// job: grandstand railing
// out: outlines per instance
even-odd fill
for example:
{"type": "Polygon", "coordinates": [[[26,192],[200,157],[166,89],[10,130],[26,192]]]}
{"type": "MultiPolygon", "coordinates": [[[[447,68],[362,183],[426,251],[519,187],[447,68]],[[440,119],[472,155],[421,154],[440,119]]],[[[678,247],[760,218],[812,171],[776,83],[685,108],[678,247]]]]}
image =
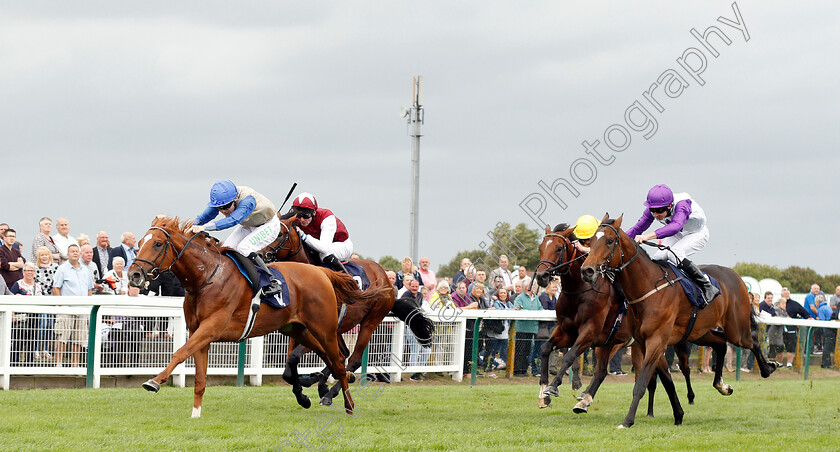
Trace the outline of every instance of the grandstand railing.
{"type": "MultiPolygon", "coordinates": [[[[3,389],[9,389],[11,376],[85,376],[89,387],[98,388],[103,376],[152,376],[158,374],[168,363],[173,353],[187,342],[188,332],[182,310],[183,298],[108,296],[78,297],[38,297],[0,296],[0,371],[3,389]],[[76,320],[88,319],[71,323],[72,331],[58,331],[69,337],[69,356],[60,368],[55,364],[55,327],[49,324],[58,315],[74,315],[76,320]],[[34,353],[45,347],[54,358],[48,360],[42,352],[37,360],[34,353]],[[78,366],[74,367],[72,353],[76,353],[78,366]]],[[[456,381],[462,381],[465,360],[473,362],[472,377],[474,383],[477,346],[472,346],[473,356],[464,356],[466,340],[478,342],[478,335],[467,336],[467,322],[473,319],[478,326],[482,319],[531,320],[554,321],[554,311],[471,310],[449,309],[434,311],[427,308],[427,314],[435,322],[436,336],[426,365],[410,361],[411,344],[407,344],[405,324],[396,318],[387,316],[371,337],[366,368],[356,372],[389,373],[392,381],[399,381],[402,373],[429,372],[449,372],[456,381]]],[[[281,375],[285,369],[289,338],[277,332],[242,343],[215,343],[211,345],[208,375],[248,376],[251,385],[261,385],[264,376],[281,375]]],[[[797,326],[806,333],[808,348],[814,328],[840,328],[840,322],[770,318],[758,321],[769,324],[797,326]]],[[[190,358],[175,369],[170,380],[175,385],[185,387],[187,376],[195,373],[194,361],[190,358]]],[[[324,363],[313,353],[308,353],[301,362],[300,373],[320,371],[324,363]]],[[[343,335],[352,351],[358,333],[355,329],[343,335]]],[[[806,380],[810,354],[804,360],[806,380]]]]}

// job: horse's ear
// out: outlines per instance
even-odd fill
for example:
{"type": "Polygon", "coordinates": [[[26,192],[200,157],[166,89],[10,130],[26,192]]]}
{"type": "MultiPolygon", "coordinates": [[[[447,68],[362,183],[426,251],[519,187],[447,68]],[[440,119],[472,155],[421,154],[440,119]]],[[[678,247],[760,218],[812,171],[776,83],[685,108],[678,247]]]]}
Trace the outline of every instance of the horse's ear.
{"type": "Polygon", "coordinates": [[[607,211],[601,221],[601,224],[607,223],[606,222],[609,218],[609,214],[607,211]]]}
{"type": "Polygon", "coordinates": [[[552,232],[552,230],[550,226],[551,225],[546,225],[545,229],[545,233],[548,234],[552,232]]]}
{"type": "Polygon", "coordinates": [[[563,231],[562,232],[561,234],[565,237],[567,238],[571,236],[576,228],[576,225],[575,225],[563,231]]]}
{"type": "Polygon", "coordinates": [[[623,212],[615,221],[614,225],[616,228],[620,228],[623,218],[623,212]]]}

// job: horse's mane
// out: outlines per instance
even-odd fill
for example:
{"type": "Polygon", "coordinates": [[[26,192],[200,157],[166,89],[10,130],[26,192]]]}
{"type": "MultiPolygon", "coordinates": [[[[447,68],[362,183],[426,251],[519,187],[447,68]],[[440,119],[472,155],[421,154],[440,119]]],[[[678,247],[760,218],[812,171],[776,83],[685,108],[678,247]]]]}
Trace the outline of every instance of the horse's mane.
{"type": "Polygon", "coordinates": [[[290,209],[287,213],[283,214],[278,218],[281,220],[285,220],[290,218],[297,214],[296,213],[294,210],[290,209]]]}
{"type": "MultiPolygon", "coordinates": [[[[161,228],[171,233],[176,232],[188,236],[188,237],[193,235],[189,230],[193,223],[191,220],[182,220],[177,216],[173,217],[159,216],[152,221],[152,226],[161,228]]],[[[207,234],[205,242],[209,246],[221,247],[219,240],[207,234]]],[[[203,243],[199,241],[195,241],[192,243],[203,243]]]]}
{"type": "Polygon", "coordinates": [[[616,219],[607,219],[601,224],[607,225],[611,225],[615,223],[616,219]]]}
{"type": "Polygon", "coordinates": [[[561,224],[556,225],[553,230],[552,232],[561,232],[566,230],[569,228],[569,224],[565,223],[559,223],[561,224]]]}

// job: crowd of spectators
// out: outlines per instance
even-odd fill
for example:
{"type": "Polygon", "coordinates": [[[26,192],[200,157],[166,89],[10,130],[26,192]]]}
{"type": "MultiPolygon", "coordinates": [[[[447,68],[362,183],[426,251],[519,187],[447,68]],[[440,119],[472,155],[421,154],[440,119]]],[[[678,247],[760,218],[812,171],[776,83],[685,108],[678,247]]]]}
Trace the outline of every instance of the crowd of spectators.
{"type": "MultiPolygon", "coordinates": [[[[17,231],[5,223],[0,223],[0,275],[3,282],[0,294],[30,296],[89,296],[107,294],[139,296],[141,290],[129,288],[126,270],[137,256],[136,241],[134,233],[126,232],[121,235],[119,244],[112,246],[107,233],[101,230],[97,235],[95,245],[85,233],[74,238],[70,231],[70,221],[64,217],[56,220],[56,232],[52,234],[54,221],[47,216],[38,221],[38,231],[28,251],[17,239],[17,231]]],[[[65,314],[20,314],[13,315],[13,348],[18,354],[11,360],[18,366],[45,365],[77,367],[84,364],[84,351],[88,342],[88,316],[65,314]]],[[[109,339],[114,345],[113,356],[120,354],[120,344],[133,340],[135,336],[124,336],[129,331],[144,332],[147,339],[169,338],[167,319],[154,317],[144,319],[116,317],[102,319],[108,323],[109,339]]],[[[184,296],[183,289],[171,273],[165,273],[147,288],[143,290],[143,295],[184,296]]]]}

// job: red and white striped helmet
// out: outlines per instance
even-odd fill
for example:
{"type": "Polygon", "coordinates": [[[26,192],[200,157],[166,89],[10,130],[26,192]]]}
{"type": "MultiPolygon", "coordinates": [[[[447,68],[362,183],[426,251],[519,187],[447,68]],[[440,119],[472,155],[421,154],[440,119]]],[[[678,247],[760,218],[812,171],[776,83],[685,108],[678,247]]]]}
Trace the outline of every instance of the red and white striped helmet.
{"type": "Polygon", "coordinates": [[[317,210],[318,206],[317,201],[313,195],[309,193],[305,192],[297,196],[294,201],[292,207],[298,209],[302,209],[317,210]]]}

